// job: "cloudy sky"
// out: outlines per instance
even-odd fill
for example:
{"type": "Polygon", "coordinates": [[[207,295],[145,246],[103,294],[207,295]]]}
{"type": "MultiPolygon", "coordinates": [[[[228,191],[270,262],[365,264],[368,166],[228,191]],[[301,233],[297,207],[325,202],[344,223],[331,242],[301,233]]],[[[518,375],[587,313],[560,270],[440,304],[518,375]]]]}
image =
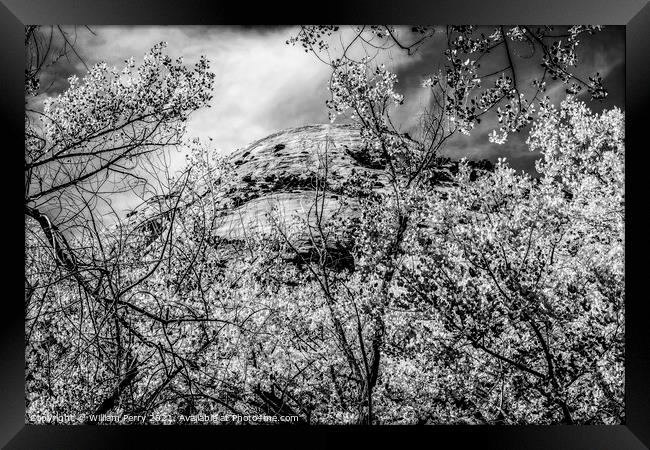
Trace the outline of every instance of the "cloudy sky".
{"type": "MultiPolygon", "coordinates": [[[[212,107],[195,112],[189,122],[188,135],[204,138],[211,137],[216,147],[225,154],[278,130],[307,124],[328,122],[325,101],[328,97],[327,84],[330,74],[329,67],[297,46],[286,45],[286,40],[297,32],[298,27],[194,27],[190,26],[130,27],[121,26],[113,27],[91,27],[92,33],[83,28],[76,28],[76,47],[88,66],[102,60],[120,68],[126,58],[133,56],[138,61],[156,42],[167,41],[170,57],[183,56],[186,63],[192,64],[206,54],[216,75],[212,107]]],[[[609,92],[606,102],[589,105],[596,110],[615,105],[624,108],[624,27],[607,27],[600,33],[582,38],[578,53],[580,74],[600,73],[609,92]]],[[[427,102],[427,92],[421,86],[422,79],[441,62],[441,52],[444,41],[443,32],[412,56],[396,49],[383,53],[379,59],[399,76],[398,91],[405,95],[406,102],[397,114],[406,129],[414,119],[419,108],[427,102]]],[[[530,170],[535,156],[524,147],[525,135],[515,136],[502,146],[490,144],[487,139],[490,123],[486,123],[468,138],[461,136],[451,142],[446,151],[452,156],[476,158],[506,156],[515,168],[530,170]]],[[[47,95],[54,95],[67,88],[67,77],[74,73],[82,76],[86,69],[79,60],[72,59],[56,66],[44,75],[41,85],[50,86],[47,95]]],[[[538,68],[538,62],[521,58],[520,69],[524,74],[538,68]]],[[[563,89],[549,89],[555,101],[563,95],[563,89]]],[[[177,155],[174,160],[178,166],[183,162],[182,155],[177,155]]],[[[45,99],[43,95],[34,101],[38,103],[45,99]]],[[[497,56],[492,63],[499,63],[497,56]]]]}

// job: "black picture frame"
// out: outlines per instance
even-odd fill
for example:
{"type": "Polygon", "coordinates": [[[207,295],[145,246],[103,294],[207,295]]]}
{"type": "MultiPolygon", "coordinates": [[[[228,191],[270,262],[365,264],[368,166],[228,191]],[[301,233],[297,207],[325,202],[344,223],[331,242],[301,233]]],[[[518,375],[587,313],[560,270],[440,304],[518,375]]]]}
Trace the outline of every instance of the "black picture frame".
{"type": "Polygon", "coordinates": [[[427,3],[416,0],[384,1],[351,1],[331,0],[321,3],[285,3],[267,2],[256,5],[247,2],[150,0],[0,0],[0,45],[2,49],[2,66],[0,83],[4,169],[2,179],[6,214],[2,219],[3,226],[1,254],[3,263],[0,316],[0,443],[12,449],[168,447],[191,446],[199,439],[221,447],[325,448],[354,443],[363,447],[415,445],[416,437],[426,447],[522,449],[583,449],[588,450],[641,449],[650,447],[650,351],[647,343],[649,310],[645,284],[648,250],[644,219],[646,205],[645,172],[647,157],[646,133],[650,84],[650,5],[647,0],[550,0],[527,2],[520,0],[445,0],[427,3]],[[24,71],[24,24],[150,25],[157,24],[266,24],[270,22],[286,24],[301,23],[500,24],[587,24],[624,25],[626,30],[626,275],[626,420],[623,426],[506,426],[352,427],[298,427],[122,426],[70,426],[24,425],[24,310],[21,300],[24,253],[24,223],[19,212],[21,149],[23,145],[24,71]]]}

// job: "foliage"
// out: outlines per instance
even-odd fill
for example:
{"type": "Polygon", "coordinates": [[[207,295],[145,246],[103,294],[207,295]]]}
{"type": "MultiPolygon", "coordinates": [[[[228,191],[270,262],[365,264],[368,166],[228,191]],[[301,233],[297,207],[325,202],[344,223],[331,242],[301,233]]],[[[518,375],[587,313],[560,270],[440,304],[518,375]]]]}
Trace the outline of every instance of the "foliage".
{"type": "MultiPolygon", "coordinates": [[[[365,162],[388,183],[378,190],[366,172],[354,173],[339,185],[332,180],[328,141],[311,171],[313,206],[293,222],[274,210],[269,230],[226,239],[215,234],[226,212],[238,207],[230,196],[236,176],[235,162],[214,155],[210,143],[183,139],[187,115],[211,100],[212,77],[203,58],[192,71],[155,47],[138,68],[130,59],[122,72],[100,64],[47,105],[42,115],[42,134],[27,116],[26,262],[27,420],[47,423],[56,414],[77,414],[77,421],[92,422],[87,413],[146,414],[148,422],[181,422],[181,415],[214,413],[292,415],[307,423],[591,423],[620,423],[624,418],[623,396],[624,278],[624,115],[618,108],[596,114],[571,95],[557,107],[542,95],[547,75],[572,87],[578,36],[596,31],[593,27],[567,27],[564,45],[545,27],[496,27],[489,36],[474,27],[447,27],[443,71],[424,79],[434,98],[413,137],[394,124],[393,115],[405,99],[396,91],[397,76],[371,57],[355,60],[347,51],[332,61],[329,108],[333,122],[345,115],[360,128],[365,162]],[[122,163],[143,164],[143,158],[174,143],[190,150],[185,171],[167,180],[168,188],[112,228],[103,228],[94,220],[92,201],[70,210],[71,200],[59,218],[89,214],[90,221],[53,220],[42,205],[57,205],[54,199],[98,196],[101,177],[113,171],[131,178],[135,172],[122,163]],[[452,135],[472,132],[482,116],[492,111],[500,124],[494,134],[496,142],[530,125],[527,146],[539,155],[536,176],[516,172],[502,159],[494,166],[467,161],[451,162],[438,155],[452,135]],[[542,52],[543,73],[531,93],[518,84],[509,47],[520,44],[542,52]],[[479,61],[500,47],[510,64],[492,77],[479,73],[479,61]],[[333,191],[357,212],[323,214],[333,191]],[[341,243],[346,241],[352,264],[336,265],[341,243]],[[153,418],[155,414],[169,414],[169,420],[153,418]]],[[[358,27],[355,37],[381,51],[393,45],[411,55],[439,31],[434,27],[414,27],[410,44],[394,26],[358,27]]],[[[339,27],[304,27],[290,41],[320,55],[339,27]]],[[[595,98],[603,97],[599,80],[583,83],[595,98]]]]}
{"type": "MultiPolygon", "coordinates": [[[[501,159],[493,172],[471,182],[467,165],[461,167],[454,187],[441,195],[423,199],[422,219],[428,226],[409,237],[409,252],[417,262],[403,271],[405,294],[418,310],[432,309],[455,346],[467,346],[471,355],[482,360],[478,370],[491,389],[503,382],[515,386],[508,396],[502,393],[497,402],[486,395],[476,407],[484,417],[503,415],[512,423],[547,422],[615,423],[622,417],[623,329],[624,272],[623,267],[623,117],[619,109],[593,116],[582,103],[566,100],[558,111],[549,105],[541,111],[529,138],[530,148],[542,151],[537,166],[542,178],[516,173],[501,159]],[[531,417],[530,403],[545,406],[531,417]],[[488,373],[496,374],[492,380],[485,380],[488,373]]],[[[471,370],[459,372],[466,379],[471,370]]]]}

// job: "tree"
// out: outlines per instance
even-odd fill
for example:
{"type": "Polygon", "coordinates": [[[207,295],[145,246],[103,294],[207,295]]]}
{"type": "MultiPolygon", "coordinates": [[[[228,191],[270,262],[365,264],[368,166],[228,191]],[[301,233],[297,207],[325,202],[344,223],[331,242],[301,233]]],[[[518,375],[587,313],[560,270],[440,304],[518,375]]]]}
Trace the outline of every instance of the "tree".
{"type": "Polygon", "coordinates": [[[533,421],[547,422],[616,423],[623,419],[623,248],[623,170],[624,166],[623,115],[618,109],[593,116],[584,104],[571,99],[563,102],[559,111],[545,104],[529,136],[531,150],[540,149],[542,156],[537,165],[541,178],[516,173],[501,160],[493,172],[471,182],[468,166],[461,167],[456,186],[446,193],[446,198],[432,197],[423,201],[423,220],[428,225],[412,236],[412,253],[419,262],[403,271],[406,296],[414,299],[418,310],[432,310],[448,336],[458,345],[467,345],[481,362],[481,373],[495,373],[493,380],[483,374],[481,382],[495,385],[499,379],[515,385],[510,398],[500,398],[497,410],[494,397],[471,395],[480,399],[478,409],[484,417],[498,412],[517,422],[528,422],[531,412],[526,403],[539,405],[533,421]]]}
{"type": "MultiPolygon", "coordinates": [[[[155,217],[130,228],[117,226],[107,230],[98,207],[103,200],[111,212],[109,194],[141,188],[143,196],[151,196],[155,180],[165,189],[172,182],[164,164],[164,154],[170,147],[182,144],[188,114],[208,103],[214,78],[204,57],[191,69],[163,54],[165,43],[154,46],[139,66],[130,58],[121,72],[102,63],[92,66],[81,80],[74,76],[69,78],[69,87],[62,93],[46,100],[43,110],[31,108],[27,102],[30,96],[39,94],[39,78],[43,67],[73,53],[78,56],[68,32],[59,27],[47,34],[36,27],[26,27],[27,62],[26,76],[25,153],[26,283],[27,389],[28,416],[51,421],[56,413],[104,413],[116,407],[127,388],[133,398],[135,380],[141,378],[149,354],[140,354],[141,346],[155,347],[154,343],[137,330],[140,316],[164,323],[168,322],[131,302],[132,298],[169,255],[173,240],[172,226],[168,226],[165,240],[158,253],[142,252],[142,242],[146,240],[155,217]],[[59,49],[53,43],[57,31],[64,43],[59,49]]],[[[181,192],[187,184],[187,176],[177,181],[181,192]]],[[[167,217],[173,225],[176,216],[173,210],[167,217]]],[[[168,212],[160,204],[159,214],[168,212]]],[[[173,203],[178,207],[178,199],[167,199],[173,203]]]]}
{"type": "MultiPolygon", "coordinates": [[[[562,144],[572,133],[552,121],[548,97],[543,96],[548,78],[560,80],[571,95],[587,88],[593,100],[607,95],[597,74],[585,82],[569,70],[577,63],[575,51],[578,34],[595,32],[599,27],[570,27],[556,34],[550,27],[497,27],[489,37],[474,27],[446,27],[446,63],[441,72],[426,79],[422,86],[432,90],[433,108],[422,113],[419,130],[402,133],[390,118],[390,103],[401,104],[403,98],[393,90],[397,78],[381,65],[373,69],[371,64],[380,52],[394,46],[411,54],[436,33],[433,28],[412,29],[423,36],[406,45],[393,27],[358,27],[337,57],[324,61],[332,66],[330,108],[335,116],[346,113],[361,127],[370,160],[386,170],[392,189],[374,198],[367,190],[362,196],[369,197],[355,235],[355,275],[340,282],[351,296],[358,324],[357,364],[366,363],[366,376],[359,376],[362,394],[355,400],[360,406],[358,420],[365,424],[400,404],[390,401],[390,390],[413,391],[389,376],[403,377],[409,366],[422,379],[440,388],[441,381],[430,372],[462,363],[464,380],[445,392],[455,403],[454,409],[417,405],[424,393],[409,393],[416,419],[426,421],[444,414],[453,421],[465,416],[477,421],[559,421],[554,411],[559,407],[562,421],[621,421],[621,355],[622,273],[603,275],[607,282],[605,306],[611,311],[602,325],[611,334],[606,343],[596,339],[598,333],[576,323],[589,319],[589,305],[581,313],[564,304],[574,297],[587,306],[592,300],[584,275],[554,296],[555,307],[564,309],[539,316],[539,308],[552,309],[539,295],[539,284],[560,258],[556,249],[570,227],[579,247],[601,236],[593,227],[601,221],[592,213],[586,221],[583,211],[617,210],[617,224],[605,245],[619,268],[622,214],[617,197],[606,208],[600,191],[589,194],[601,201],[585,207],[583,195],[555,182],[566,171],[572,174],[574,189],[583,179],[577,176],[589,166],[569,149],[559,148],[563,163],[553,161],[549,150],[537,169],[544,175],[542,185],[499,164],[494,175],[482,176],[462,165],[455,187],[440,194],[430,188],[441,160],[436,155],[454,133],[470,133],[486,114],[495,110],[500,127],[490,135],[493,141],[502,144],[510,133],[520,131],[532,122],[535,111],[541,114],[529,141],[533,149],[543,148],[544,133],[559,133],[562,144]],[[519,78],[513,46],[527,46],[531,55],[540,52],[543,71],[527,90],[519,78]],[[584,394],[567,388],[581,379],[610,379],[602,387],[602,395],[588,414],[570,402],[584,394]],[[535,342],[514,359],[490,348],[488,338],[498,341],[503,333],[510,339],[525,338],[535,342]],[[498,403],[466,391],[487,384],[493,393],[496,379],[502,386],[498,403]],[[397,305],[402,313],[422,311],[422,303],[435,312],[414,325],[392,309],[397,305]],[[485,61],[487,53],[502,51],[506,65],[496,71],[485,61]],[[555,210],[558,191],[576,201],[571,212],[555,210]],[[498,360],[499,367],[492,379],[485,381],[485,353],[498,360]],[[373,413],[372,398],[378,379],[384,383],[378,396],[385,409],[380,413],[373,413]],[[590,357],[609,368],[605,377],[586,367],[590,357]],[[562,339],[548,334],[570,322],[576,329],[562,339]],[[405,328],[410,329],[417,350],[403,351],[405,328]],[[415,364],[425,353],[442,359],[436,366],[415,364]],[[515,391],[512,410],[504,406],[504,388],[515,391]],[[517,304],[522,300],[543,303],[533,312],[517,304]],[[449,231],[431,235],[427,219],[449,231]],[[496,311],[499,300],[506,303],[501,314],[512,322],[506,326],[496,311]],[[445,205],[456,213],[429,217],[445,205]],[[352,56],[355,42],[363,48],[361,60],[352,56]],[[450,256],[460,252],[470,263],[464,265],[450,256]],[[529,366],[517,360],[522,357],[540,358],[529,366]],[[488,66],[488,73],[479,74],[479,59],[488,66]],[[446,301],[433,293],[447,287],[446,301]],[[485,283],[491,279],[496,291],[486,292],[485,283]],[[413,246],[414,234],[428,244],[413,246]],[[543,411],[536,415],[525,414],[531,407],[543,411]],[[547,361],[544,371],[536,369],[540,361],[547,361]],[[475,316],[467,303],[478,309],[475,316]],[[481,307],[474,305],[479,295],[481,307]],[[456,345],[442,344],[449,339],[456,345]]],[[[614,111],[601,122],[617,122],[612,143],[619,152],[600,169],[608,174],[613,163],[618,179],[603,178],[600,190],[622,194],[622,119],[614,111]]],[[[338,32],[338,27],[303,27],[292,40],[320,57],[329,46],[326,37],[338,32]]],[[[587,113],[571,103],[564,106],[561,114],[574,122],[587,121],[587,113]]],[[[577,136],[591,133],[595,141],[603,140],[599,126],[591,126],[577,136]]],[[[591,260],[574,259],[574,267],[590,267],[591,260]]]]}

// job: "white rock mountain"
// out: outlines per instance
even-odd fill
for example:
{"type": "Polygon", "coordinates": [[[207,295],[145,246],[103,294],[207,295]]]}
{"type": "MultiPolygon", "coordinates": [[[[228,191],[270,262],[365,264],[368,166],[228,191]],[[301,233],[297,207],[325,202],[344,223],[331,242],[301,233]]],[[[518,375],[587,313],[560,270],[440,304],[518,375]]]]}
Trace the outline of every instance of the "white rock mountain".
{"type": "MultiPolygon", "coordinates": [[[[307,222],[314,228],[317,214],[325,224],[333,217],[354,219],[360,213],[358,200],[345,194],[347,185],[359,175],[370,182],[374,191],[379,192],[389,189],[388,175],[380,164],[370,161],[362,142],[359,129],[352,125],[319,124],[289,129],[277,132],[236,151],[230,156],[234,169],[231,182],[221,186],[215,196],[221,208],[219,220],[212,228],[213,237],[221,241],[238,242],[255,233],[267,233],[278,227],[278,219],[286,230],[301,222],[305,231],[307,222]]],[[[160,211],[161,207],[151,208],[161,198],[155,198],[128,215],[137,220],[154,240],[163,233],[165,217],[169,217],[169,210],[162,214],[151,214],[152,210],[160,211]]],[[[344,238],[342,229],[339,234],[328,239],[327,243],[333,254],[339,254],[349,267],[349,250],[353,244],[344,238]]],[[[436,182],[441,188],[450,183],[459,163],[455,161],[445,160],[436,169],[436,182]]],[[[307,255],[314,239],[305,232],[291,237],[296,248],[307,255]]],[[[477,166],[490,169],[490,164],[482,161],[477,166]]],[[[177,204],[182,208],[188,203],[182,201],[177,204]]]]}

